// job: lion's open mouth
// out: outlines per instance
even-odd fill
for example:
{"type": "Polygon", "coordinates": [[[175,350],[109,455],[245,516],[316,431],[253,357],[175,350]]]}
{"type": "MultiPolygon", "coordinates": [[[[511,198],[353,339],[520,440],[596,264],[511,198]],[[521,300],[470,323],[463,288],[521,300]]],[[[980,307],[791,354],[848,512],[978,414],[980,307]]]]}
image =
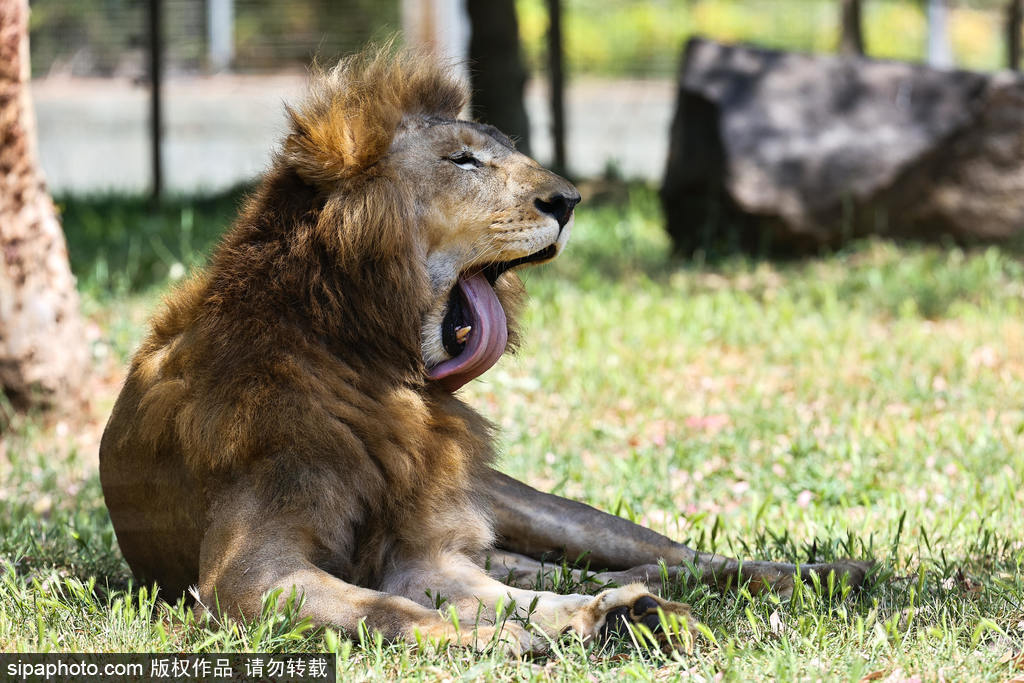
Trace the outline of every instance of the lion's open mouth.
{"type": "Polygon", "coordinates": [[[494,263],[461,275],[449,295],[447,309],[441,325],[442,344],[451,358],[430,368],[427,376],[438,381],[449,391],[455,391],[493,366],[504,352],[509,337],[505,312],[494,290],[494,285],[500,275],[510,269],[524,264],[547,260],[555,256],[558,248],[553,244],[530,255],[505,262],[494,263]]]}

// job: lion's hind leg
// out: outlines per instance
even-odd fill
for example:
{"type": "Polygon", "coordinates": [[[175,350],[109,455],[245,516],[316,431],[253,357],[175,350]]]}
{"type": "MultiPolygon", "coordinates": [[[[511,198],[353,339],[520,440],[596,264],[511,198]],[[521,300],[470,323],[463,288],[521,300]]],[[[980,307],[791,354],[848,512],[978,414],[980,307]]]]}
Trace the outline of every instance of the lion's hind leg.
{"type": "Polygon", "coordinates": [[[485,481],[494,509],[499,548],[511,554],[552,560],[585,558],[595,571],[610,570],[596,575],[619,584],[635,581],[647,584],[652,591],[660,586],[663,562],[670,579],[691,577],[723,589],[745,584],[754,592],[772,590],[782,595],[792,593],[796,576],[806,582],[816,576],[823,582],[833,572],[837,581],[844,580],[853,588],[866,581],[872,562],[841,560],[832,563],[797,565],[788,563],[757,561],[744,562],[718,555],[699,552],[649,529],[579,502],[539,491],[492,469],[485,481]]]}
{"type": "Polygon", "coordinates": [[[666,581],[694,578],[687,566],[670,566],[659,563],[646,564],[620,571],[593,571],[557,561],[551,562],[537,560],[528,556],[504,550],[493,550],[487,553],[484,565],[490,576],[506,584],[526,589],[551,590],[556,591],[565,586],[578,587],[588,591],[637,583],[642,584],[650,591],[657,592],[663,588],[666,581]]]}

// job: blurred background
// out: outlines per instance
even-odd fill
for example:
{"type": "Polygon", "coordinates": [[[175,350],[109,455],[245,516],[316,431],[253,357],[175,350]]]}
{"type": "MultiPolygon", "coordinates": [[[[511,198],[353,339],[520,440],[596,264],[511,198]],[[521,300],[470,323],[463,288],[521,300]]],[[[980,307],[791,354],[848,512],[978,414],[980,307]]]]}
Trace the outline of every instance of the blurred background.
{"type": "MultiPolygon", "coordinates": [[[[470,57],[471,18],[462,0],[93,0],[31,0],[31,56],[42,165],[54,193],[147,192],[152,184],[149,117],[150,13],[159,10],[165,95],[162,134],[164,189],[173,193],[216,192],[255,177],[264,167],[283,124],[282,102],[301,92],[306,66],[315,55],[326,64],[368,42],[398,34],[411,43],[428,43],[466,65],[470,57]]],[[[693,35],[817,53],[836,52],[840,39],[841,0],[520,0],[477,4],[483,31],[490,17],[515,12],[526,80],[525,101],[531,152],[543,163],[554,162],[550,93],[549,20],[552,5],[559,8],[565,81],[565,128],[568,171],[582,177],[606,174],[657,181],[663,175],[676,90],[673,82],[685,40],[693,35]]],[[[867,0],[862,8],[863,46],[869,56],[982,70],[1005,68],[1007,0],[867,0]],[[941,4],[944,16],[938,27],[931,4],[941,4]]]]}

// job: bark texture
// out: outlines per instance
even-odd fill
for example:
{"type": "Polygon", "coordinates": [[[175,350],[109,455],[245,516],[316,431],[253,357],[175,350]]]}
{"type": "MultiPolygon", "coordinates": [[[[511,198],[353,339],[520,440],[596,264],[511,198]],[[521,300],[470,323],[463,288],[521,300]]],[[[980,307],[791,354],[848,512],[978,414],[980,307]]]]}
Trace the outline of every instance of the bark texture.
{"type": "MultiPolygon", "coordinates": [[[[34,116],[29,93],[28,0],[0,0],[0,387],[15,408],[42,407],[78,408],[81,404],[88,356],[64,235],[52,201],[47,192],[36,158],[34,116]]],[[[0,429],[4,418],[0,410],[0,429]]]]}

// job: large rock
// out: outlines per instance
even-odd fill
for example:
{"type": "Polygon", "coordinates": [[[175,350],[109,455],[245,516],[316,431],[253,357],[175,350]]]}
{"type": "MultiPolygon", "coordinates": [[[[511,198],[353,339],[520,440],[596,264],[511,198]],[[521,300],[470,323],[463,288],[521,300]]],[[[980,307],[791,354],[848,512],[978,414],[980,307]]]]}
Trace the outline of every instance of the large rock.
{"type": "Polygon", "coordinates": [[[669,158],[662,194],[670,234],[680,251],[725,245],[757,249],[805,250],[837,245],[849,237],[873,233],[928,238],[948,236],[963,241],[1004,239],[1024,230],[1024,78],[1007,73],[995,74],[937,70],[912,64],[847,57],[795,54],[694,39],[686,47],[679,83],[678,107],[672,126],[669,158]]]}

